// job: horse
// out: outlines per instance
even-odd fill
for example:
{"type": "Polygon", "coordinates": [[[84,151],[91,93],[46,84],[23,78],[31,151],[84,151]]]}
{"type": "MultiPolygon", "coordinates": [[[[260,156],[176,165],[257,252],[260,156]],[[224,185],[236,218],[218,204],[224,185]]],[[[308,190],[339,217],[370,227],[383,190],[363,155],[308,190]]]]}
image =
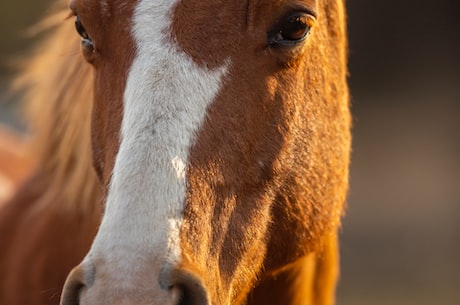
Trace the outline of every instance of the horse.
{"type": "Polygon", "coordinates": [[[342,0],[157,0],[71,0],[68,8],[59,0],[59,12],[46,22],[52,31],[25,66],[18,81],[25,94],[25,110],[32,134],[26,150],[34,161],[34,167],[0,211],[0,275],[0,304],[18,305],[36,304],[86,305],[91,304],[251,305],[264,304],[301,304],[332,305],[335,300],[335,289],[339,274],[338,234],[346,200],[351,139],[351,120],[347,79],[347,49],[345,8],[342,0]]]}

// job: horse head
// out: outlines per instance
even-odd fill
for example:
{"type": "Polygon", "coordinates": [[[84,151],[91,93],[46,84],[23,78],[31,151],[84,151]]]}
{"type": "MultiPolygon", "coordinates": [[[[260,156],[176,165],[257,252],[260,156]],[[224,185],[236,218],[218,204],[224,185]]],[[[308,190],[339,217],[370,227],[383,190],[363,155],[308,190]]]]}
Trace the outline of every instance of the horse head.
{"type": "Polygon", "coordinates": [[[242,304],[258,281],[268,274],[273,274],[320,248],[326,236],[337,229],[347,188],[350,137],[346,64],[345,18],[342,0],[260,0],[237,1],[181,0],[123,0],[104,1],[72,0],[70,5],[81,40],[82,57],[94,68],[94,98],[91,135],[94,167],[105,190],[105,212],[97,235],[87,256],[70,274],[64,288],[61,305],[88,304],[242,304]]]}

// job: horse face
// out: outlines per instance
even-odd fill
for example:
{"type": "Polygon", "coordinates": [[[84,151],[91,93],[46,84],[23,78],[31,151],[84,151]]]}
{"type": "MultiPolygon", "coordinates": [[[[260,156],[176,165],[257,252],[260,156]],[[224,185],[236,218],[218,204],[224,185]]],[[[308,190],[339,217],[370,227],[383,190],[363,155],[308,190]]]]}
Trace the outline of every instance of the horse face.
{"type": "Polygon", "coordinates": [[[92,131],[93,162],[101,181],[106,187],[106,208],[99,231],[86,258],[69,276],[63,293],[62,304],[241,304],[262,272],[272,272],[313,251],[323,236],[337,225],[342,201],[345,195],[349,144],[342,4],[335,1],[294,0],[272,1],[230,1],[176,0],[101,1],[73,0],[70,6],[77,16],[76,25],[82,39],[83,56],[94,66],[95,80],[92,131]]]}

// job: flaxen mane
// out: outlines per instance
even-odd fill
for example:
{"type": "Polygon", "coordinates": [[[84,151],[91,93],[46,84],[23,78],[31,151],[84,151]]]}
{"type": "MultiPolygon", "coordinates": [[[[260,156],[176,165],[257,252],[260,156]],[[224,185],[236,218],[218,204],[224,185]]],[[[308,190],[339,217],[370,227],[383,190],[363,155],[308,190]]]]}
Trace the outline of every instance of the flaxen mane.
{"type": "Polygon", "coordinates": [[[17,82],[17,86],[25,89],[25,114],[33,135],[29,150],[38,161],[39,167],[36,172],[43,172],[43,176],[51,178],[49,190],[60,194],[44,194],[42,204],[56,204],[66,209],[78,208],[85,209],[92,203],[97,183],[96,178],[93,173],[90,148],[90,118],[92,101],[93,83],[91,67],[82,61],[80,53],[80,45],[78,39],[72,39],[75,34],[73,20],[67,18],[68,11],[64,9],[44,22],[51,32],[48,38],[40,44],[36,51],[36,55],[25,65],[26,68],[17,82]],[[58,199],[50,200],[50,196],[58,199]]]}
{"type": "Polygon", "coordinates": [[[15,196],[0,207],[0,274],[9,276],[0,280],[0,304],[35,304],[39,298],[45,304],[57,302],[62,286],[55,287],[56,283],[62,283],[71,267],[78,263],[88,249],[94,236],[101,213],[99,184],[92,168],[90,145],[90,117],[92,101],[92,78],[91,67],[81,60],[79,41],[74,39],[75,33],[73,20],[68,18],[68,10],[63,8],[68,4],[61,0],[60,11],[45,22],[49,36],[36,48],[36,55],[26,63],[15,87],[25,94],[24,112],[31,131],[31,136],[26,151],[37,165],[30,176],[19,188],[15,196]],[[24,287],[29,287],[28,292],[24,291],[24,287]]]}

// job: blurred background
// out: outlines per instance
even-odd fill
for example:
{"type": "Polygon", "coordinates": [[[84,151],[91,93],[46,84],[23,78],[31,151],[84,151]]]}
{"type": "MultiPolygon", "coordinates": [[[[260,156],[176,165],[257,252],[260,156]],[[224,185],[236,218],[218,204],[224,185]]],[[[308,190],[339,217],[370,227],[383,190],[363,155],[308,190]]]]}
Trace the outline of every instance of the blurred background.
{"type": "Polygon", "coordinates": [[[444,0],[432,1],[425,0],[385,1],[349,0],[348,5],[350,49],[350,81],[354,119],[354,138],[349,206],[342,233],[342,277],[339,288],[338,305],[451,305],[460,304],[460,2],[444,0]]]}
{"type": "MultiPolygon", "coordinates": [[[[444,0],[432,1],[427,0],[385,1],[349,0],[348,4],[350,49],[350,82],[354,120],[354,144],[351,171],[351,188],[347,212],[342,231],[342,274],[338,294],[337,305],[456,305],[460,303],[460,2],[444,0]]],[[[0,95],[3,102],[0,106],[0,121],[20,126],[11,114],[14,107],[14,97],[7,96],[5,88],[12,75],[14,62],[27,54],[30,41],[26,33],[46,10],[50,1],[15,0],[0,2],[0,95]]]]}

